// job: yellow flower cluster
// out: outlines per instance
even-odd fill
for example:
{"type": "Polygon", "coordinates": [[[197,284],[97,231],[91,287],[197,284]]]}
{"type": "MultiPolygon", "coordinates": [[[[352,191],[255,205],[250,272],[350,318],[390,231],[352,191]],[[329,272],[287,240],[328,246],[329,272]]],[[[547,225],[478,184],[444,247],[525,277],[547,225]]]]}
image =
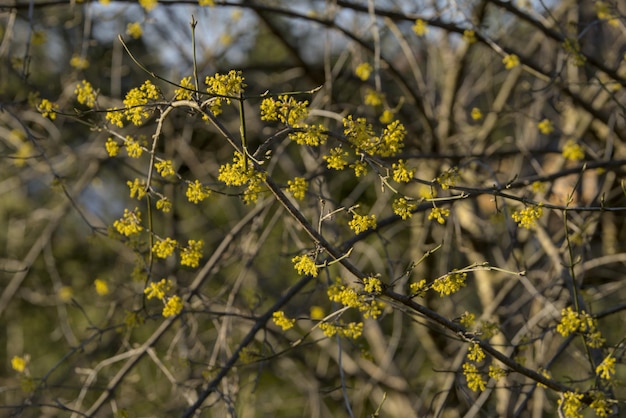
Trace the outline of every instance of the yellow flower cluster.
{"type": "Polygon", "coordinates": [[[243,91],[246,86],[244,82],[244,78],[241,71],[230,70],[228,74],[221,74],[217,73],[213,76],[207,76],[205,80],[207,87],[207,91],[209,94],[214,96],[210,104],[210,110],[215,115],[219,115],[222,111],[222,103],[231,104],[231,98],[238,97],[243,91]]]}
{"type": "Polygon", "coordinates": [[[169,298],[168,298],[162,312],[163,317],[167,318],[168,317],[178,315],[182,311],[183,305],[182,299],[179,296],[175,295],[169,298]]]}
{"type": "Polygon", "coordinates": [[[342,170],[348,165],[347,159],[348,155],[348,152],[343,150],[341,147],[337,147],[330,149],[330,155],[324,155],[323,158],[326,162],[329,169],[342,170]]]}
{"type": "Polygon", "coordinates": [[[583,407],[582,400],[584,396],[583,394],[568,391],[563,393],[563,398],[558,400],[560,407],[564,416],[568,418],[582,418],[582,414],[581,412],[583,407]]]}
{"type": "Polygon", "coordinates": [[[307,179],[300,177],[296,177],[292,180],[288,180],[288,191],[292,194],[295,199],[299,200],[303,200],[309,185],[307,179]]]}
{"type": "Polygon", "coordinates": [[[137,197],[138,200],[140,200],[147,194],[146,189],[146,181],[142,179],[142,180],[135,178],[134,181],[127,181],[127,184],[130,190],[130,195],[131,199],[137,197]]]}
{"type": "Polygon", "coordinates": [[[548,119],[547,118],[540,121],[537,125],[537,126],[541,133],[545,135],[552,133],[554,131],[554,127],[552,122],[548,119]]]}
{"type": "Polygon", "coordinates": [[[164,213],[168,213],[171,209],[172,203],[165,197],[160,198],[156,203],[156,208],[159,210],[163,211],[164,213]]]}
{"type": "Polygon", "coordinates": [[[261,120],[272,121],[278,121],[292,127],[299,127],[302,122],[308,115],[308,101],[297,101],[292,96],[286,95],[282,95],[275,99],[270,97],[263,100],[260,106],[261,114],[261,120]]]}
{"type": "Polygon", "coordinates": [[[514,54],[508,54],[502,59],[502,63],[504,64],[506,69],[509,70],[514,68],[520,65],[520,61],[518,56],[514,54]]]}
{"type": "Polygon", "coordinates": [[[436,219],[439,224],[444,224],[446,220],[447,216],[448,218],[450,214],[450,209],[444,208],[434,207],[430,212],[428,216],[428,220],[436,219]]]}
{"type": "Polygon", "coordinates": [[[147,12],[148,12],[154,9],[158,4],[158,0],[139,0],[139,3],[143,9],[147,12]]]}
{"type": "Polygon", "coordinates": [[[367,167],[368,167],[366,162],[361,160],[358,160],[351,164],[350,163],[350,168],[354,169],[355,176],[358,177],[364,176],[366,175],[368,170],[367,167]]]}
{"type": "Polygon", "coordinates": [[[280,327],[284,331],[285,331],[293,327],[295,323],[295,319],[290,319],[286,317],[283,311],[277,311],[273,313],[272,319],[275,324],[280,327]]]}
{"type": "Polygon", "coordinates": [[[303,274],[312,276],[317,278],[318,273],[318,269],[313,258],[307,255],[299,255],[301,256],[296,256],[291,259],[295,269],[298,271],[298,274],[303,274]]]}
{"type": "MultiPolygon", "coordinates": [[[[123,101],[124,107],[123,114],[127,120],[135,125],[141,125],[151,114],[145,109],[150,100],[155,100],[159,98],[159,92],[155,85],[148,80],[146,80],[143,85],[138,88],[133,88],[127,93],[123,101]]],[[[108,111],[107,115],[112,112],[114,111],[108,111]]],[[[114,122],[108,117],[109,121],[114,122]]]]}
{"type": "Polygon", "coordinates": [[[412,180],[416,170],[415,168],[411,169],[407,168],[404,160],[400,159],[397,163],[393,163],[392,167],[393,171],[393,180],[399,183],[402,182],[407,183],[412,180]]]}
{"type": "Polygon", "coordinates": [[[228,163],[219,167],[218,180],[223,182],[229,186],[240,186],[246,184],[247,188],[244,192],[243,199],[246,204],[253,203],[257,201],[259,195],[262,190],[262,184],[265,180],[265,174],[255,171],[253,167],[245,167],[246,161],[243,154],[235,152],[232,164],[228,163]]]}
{"type": "Polygon", "coordinates": [[[483,117],[483,115],[480,109],[476,107],[472,108],[470,115],[473,120],[476,121],[481,120],[483,117]]]}
{"type": "Polygon", "coordinates": [[[195,268],[199,266],[199,261],[203,255],[202,251],[204,244],[203,240],[188,240],[188,246],[183,248],[180,255],[181,257],[181,265],[190,267],[195,268]]]}
{"type": "Polygon", "coordinates": [[[101,279],[96,279],[94,282],[94,286],[97,294],[100,296],[104,296],[108,294],[109,290],[107,282],[101,279]]]}
{"type": "Polygon", "coordinates": [[[616,362],[616,358],[609,354],[606,358],[604,358],[601,364],[596,367],[596,374],[602,379],[606,380],[610,380],[616,371],[615,366],[616,362]]]}
{"type": "Polygon", "coordinates": [[[172,288],[172,284],[171,280],[163,278],[158,283],[152,282],[144,289],[144,293],[148,300],[154,298],[161,300],[165,298],[166,293],[172,288]]]}
{"type": "Polygon", "coordinates": [[[354,71],[356,76],[363,81],[367,80],[370,76],[373,70],[372,66],[369,63],[365,62],[360,64],[356,67],[354,71]]]}
{"type": "Polygon", "coordinates": [[[584,311],[579,313],[575,311],[569,306],[561,311],[561,319],[556,327],[556,331],[565,337],[573,333],[580,333],[584,335],[587,343],[590,347],[597,348],[602,346],[606,342],[597,328],[597,320],[584,311]]]}
{"type": "Polygon", "coordinates": [[[592,401],[589,406],[595,411],[596,416],[604,418],[609,416],[613,413],[611,405],[618,402],[614,400],[607,400],[605,395],[602,391],[591,391],[592,401]]]}
{"type": "Polygon", "coordinates": [[[467,330],[475,325],[476,319],[475,314],[468,312],[464,312],[461,316],[459,320],[459,321],[467,330]]]}
{"type": "Polygon", "coordinates": [[[318,146],[326,142],[327,136],[323,125],[310,125],[303,122],[308,116],[308,101],[298,101],[291,96],[287,95],[280,95],[277,99],[270,97],[264,99],[260,106],[261,120],[272,121],[278,121],[292,128],[297,128],[297,131],[289,133],[288,137],[293,141],[301,145],[318,146]]]}
{"type": "Polygon", "coordinates": [[[412,297],[423,297],[426,293],[429,288],[425,279],[423,279],[418,282],[414,282],[410,283],[409,287],[411,294],[412,297]]]}
{"type": "Polygon", "coordinates": [[[479,362],[483,360],[486,356],[484,352],[478,343],[472,342],[474,343],[471,343],[468,350],[467,357],[470,360],[475,362],[479,362]]]}
{"type": "Polygon", "coordinates": [[[92,108],[95,106],[96,98],[96,94],[91,84],[88,81],[84,80],[80,83],[82,84],[77,84],[74,93],[76,94],[78,102],[88,107],[88,108],[92,108]]]}
{"type": "Polygon", "coordinates": [[[181,78],[180,84],[179,82],[180,88],[174,90],[175,100],[190,100],[192,97],[193,90],[195,90],[195,86],[191,83],[191,76],[181,78]]]}
{"type": "Polygon", "coordinates": [[[136,207],[135,210],[131,212],[127,209],[124,209],[124,213],[121,219],[116,220],[113,225],[116,230],[121,234],[126,236],[130,236],[138,233],[144,229],[141,225],[141,213],[136,207]]]}
{"type": "Polygon", "coordinates": [[[178,242],[171,238],[167,237],[164,239],[160,240],[153,245],[152,251],[157,257],[162,258],[166,258],[172,255],[178,244],[178,242]]]}
{"type": "Polygon", "coordinates": [[[466,286],[466,281],[467,273],[453,272],[445,276],[437,279],[432,283],[432,289],[436,291],[440,294],[440,297],[447,296],[452,294],[458,292],[461,288],[466,286]]]}
{"type": "Polygon", "coordinates": [[[469,44],[472,44],[476,42],[477,40],[476,34],[474,30],[466,29],[468,30],[464,30],[463,35],[463,40],[469,44]]]}
{"type": "Polygon", "coordinates": [[[187,199],[191,202],[196,204],[202,201],[208,197],[211,192],[208,187],[203,185],[196,179],[193,183],[189,183],[187,187],[186,194],[187,199]]]}
{"type": "Polygon", "coordinates": [[[583,148],[572,140],[568,140],[563,147],[562,153],[563,157],[571,161],[578,161],[584,159],[585,155],[583,148]]]}
{"type": "Polygon", "coordinates": [[[368,293],[376,294],[380,294],[382,291],[382,284],[379,278],[375,277],[368,277],[363,279],[364,287],[364,291],[368,293]]]}
{"type": "Polygon", "coordinates": [[[198,2],[199,6],[207,6],[212,7],[215,5],[215,1],[213,0],[199,0],[198,2]]]}
{"type": "Polygon", "coordinates": [[[468,387],[473,391],[484,391],[486,387],[486,383],[481,374],[475,365],[470,363],[463,363],[463,373],[467,381],[468,387]]]}
{"type": "Polygon", "coordinates": [[[13,356],[12,360],[11,361],[11,367],[16,371],[19,373],[24,373],[25,370],[28,362],[26,356],[22,357],[23,356],[13,356]]]}
{"type": "Polygon", "coordinates": [[[417,35],[417,36],[422,37],[428,33],[429,31],[428,27],[426,22],[425,22],[421,19],[417,19],[412,27],[413,32],[417,35]]]}
{"type": "Polygon", "coordinates": [[[435,180],[440,186],[444,191],[448,189],[455,186],[458,181],[460,180],[460,176],[457,167],[453,167],[444,172],[435,179],[435,180]]]}
{"type": "Polygon", "coordinates": [[[499,380],[507,375],[507,371],[505,370],[492,364],[489,366],[489,370],[488,375],[495,380],[499,380]]]}
{"type": "Polygon", "coordinates": [[[107,152],[110,157],[116,157],[119,152],[119,144],[114,140],[110,137],[108,137],[105,146],[107,152]]]}
{"type": "Polygon", "coordinates": [[[376,214],[368,215],[360,215],[354,212],[352,220],[348,224],[350,228],[357,234],[365,231],[369,229],[376,229],[376,214]]]}
{"type": "Polygon", "coordinates": [[[89,66],[89,61],[85,58],[78,55],[73,55],[70,60],[70,66],[73,68],[80,70],[84,70],[88,68],[89,66]]]}
{"type": "Polygon", "coordinates": [[[327,337],[332,338],[335,334],[348,338],[355,339],[359,338],[362,334],[363,328],[363,322],[351,322],[347,324],[341,324],[321,323],[319,327],[327,337]]]}
{"type": "Polygon", "coordinates": [[[610,9],[609,3],[602,1],[596,1],[594,5],[598,19],[602,20],[606,20],[608,24],[614,27],[619,27],[619,18],[618,20],[619,15],[617,12],[617,7],[615,11],[610,9]]]}
{"type": "Polygon", "coordinates": [[[134,39],[140,39],[143,33],[141,25],[139,22],[133,22],[127,24],[126,33],[134,39]]]}
{"type": "Polygon", "coordinates": [[[59,108],[57,104],[51,102],[47,99],[42,99],[40,103],[37,107],[37,110],[41,113],[43,117],[47,117],[51,120],[56,120],[56,112],[59,108]]]}
{"type": "Polygon", "coordinates": [[[138,158],[142,155],[143,151],[143,149],[140,143],[136,141],[131,137],[130,136],[126,136],[125,142],[125,146],[126,150],[128,156],[132,158],[138,158]]]}
{"type": "Polygon", "coordinates": [[[514,221],[518,223],[519,226],[528,229],[530,229],[536,226],[536,221],[543,216],[543,209],[541,204],[536,206],[530,206],[522,210],[514,211],[511,216],[514,221]]]}
{"type": "Polygon", "coordinates": [[[157,161],[154,166],[157,171],[162,177],[166,177],[175,175],[175,171],[173,166],[173,162],[170,160],[163,160],[161,161],[157,161]]]}
{"type": "Polygon", "coordinates": [[[373,106],[373,107],[382,105],[384,100],[384,95],[381,93],[375,90],[367,87],[364,99],[364,103],[369,106],[373,106]]]}
{"type": "MultiPolygon", "coordinates": [[[[351,308],[357,309],[362,313],[364,318],[371,318],[376,319],[382,312],[383,303],[371,299],[371,296],[360,294],[354,289],[346,286],[342,284],[341,278],[336,278],[335,283],[328,287],[327,294],[330,301],[336,302],[351,308]]],[[[365,284],[373,284],[373,287],[376,288],[376,282],[371,282],[369,281],[365,284]]],[[[380,291],[382,291],[382,286],[377,278],[380,291]]],[[[376,278],[367,278],[371,280],[376,278]]]]}

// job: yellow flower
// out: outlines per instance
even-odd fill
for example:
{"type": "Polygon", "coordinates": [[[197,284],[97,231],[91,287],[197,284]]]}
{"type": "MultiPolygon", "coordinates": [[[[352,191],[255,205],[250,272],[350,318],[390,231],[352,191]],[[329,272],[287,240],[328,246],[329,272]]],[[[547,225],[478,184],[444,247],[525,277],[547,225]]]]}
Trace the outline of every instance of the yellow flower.
{"type": "Polygon", "coordinates": [[[428,216],[428,220],[436,219],[439,224],[445,224],[446,220],[446,219],[450,214],[450,210],[446,208],[444,208],[434,207],[430,212],[428,216]]]}
{"type": "Polygon", "coordinates": [[[537,124],[537,126],[541,133],[545,135],[549,134],[554,131],[554,127],[552,123],[549,119],[546,118],[541,121],[537,124]]]}
{"type": "Polygon", "coordinates": [[[58,110],[58,105],[51,102],[47,99],[42,99],[40,103],[37,107],[37,110],[41,113],[43,117],[47,117],[51,120],[55,120],[56,118],[56,110],[58,110]]]}
{"type": "Polygon", "coordinates": [[[408,183],[413,177],[415,173],[415,168],[409,170],[406,166],[404,160],[399,160],[398,163],[393,163],[392,167],[393,169],[393,180],[399,183],[401,182],[408,183]]]}
{"type": "Polygon", "coordinates": [[[479,108],[475,107],[471,109],[471,118],[475,121],[481,120],[483,117],[482,113],[479,108]]]}
{"type": "Polygon", "coordinates": [[[128,156],[132,158],[138,158],[142,155],[143,149],[139,143],[129,136],[127,136],[126,139],[125,145],[126,151],[128,156]]]}
{"type": "Polygon", "coordinates": [[[94,282],[95,289],[97,294],[101,296],[106,296],[109,292],[109,290],[108,285],[106,281],[100,279],[96,279],[94,282]]]}
{"type": "Polygon", "coordinates": [[[366,62],[358,65],[355,70],[355,75],[360,79],[364,81],[368,79],[370,76],[373,70],[372,66],[368,63],[366,62]]]}
{"type": "Polygon", "coordinates": [[[214,0],[199,0],[198,2],[199,6],[207,6],[211,7],[215,5],[215,4],[214,0]]]}
{"type": "Polygon", "coordinates": [[[514,54],[507,54],[502,60],[502,61],[505,66],[506,70],[512,69],[520,65],[520,61],[518,56],[514,54]]]}
{"type": "Polygon", "coordinates": [[[363,279],[364,287],[364,291],[369,293],[380,294],[382,291],[382,284],[379,278],[375,277],[369,277],[363,279]]]}
{"type": "Polygon", "coordinates": [[[474,325],[476,321],[475,314],[467,312],[464,312],[461,316],[459,322],[466,328],[470,328],[474,325]]]}
{"type": "Polygon", "coordinates": [[[313,305],[315,306],[311,306],[310,311],[310,318],[313,320],[320,320],[324,318],[325,317],[325,313],[323,308],[319,306],[313,305]]]}
{"type": "Polygon", "coordinates": [[[479,362],[483,360],[486,356],[484,352],[478,343],[471,343],[469,349],[468,348],[467,358],[475,362],[479,362]]]}
{"type": "Polygon", "coordinates": [[[582,402],[581,402],[584,396],[581,394],[573,392],[563,392],[563,398],[558,400],[558,404],[561,405],[561,409],[563,413],[566,418],[582,418],[581,410],[583,406],[582,402]]]}
{"type": "Polygon", "coordinates": [[[202,257],[202,250],[204,243],[202,240],[188,240],[188,246],[182,249],[181,254],[181,265],[190,267],[195,268],[199,266],[199,261],[202,257]]]}
{"type": "Polygon", "coordinates": [[[373,215],[361,215],[354,213],[351,221],[349,221],[349,227],[357,234],[365,231],[369,229],[376,229],[376,215],[372,214],[373,215]]]}
{"type": "Polygon", "coordinates": [[[144,289],[144,293],[147,299],[158,298],[156,299],[162,300],[165,298],[165,294],[172,288],[172,284],[171,280],[167,280],[164,278],[157,283],[152,282],[144,289]]]}
{"type": "Polygon", "coordinates": [[[166,213],[170,212],[172,205],[172,203],[165,197],[163,197],[156,202],[156,207],[157,209],[162,211],[162,212],[166,213]]]}
{"type": "Polygon", "coordinates": [[[429,32],[429,30],[426,22],[425,22],[421,19],[417,19],[414,24],[412,28],[413,31],[417,36],[422,37],[429,32]]]}
{"type": "Polygon", "coordinates": [[[387,109],[386,111],[385,109],[379,118],[379,121],[384,124],[390,124],[394,119],[394,112],[390,110],[387,109]]]}
{"type": "Polygon", "coordinates": [[[89,66],[89,61],[85,58],[81,57],[77,55],[73,55],[70,60],[70,66],[76,69],[80,70],[84,70],[88,68],[89,66]]]}
{"type": "Polygon", "coordinates": [[[468,386],[471,390],[476,391],[484,391],[486,387],[486,384],[484,380],[475,365],[468,363],[463,363],[463,372],[466,378],[468,386]]]}
{"type": "Polygon", "coordinates": [[[181,87],[175,90],[175,100],[190,100],[192,97],[193,90],[195,90],[195,86],[191,83],[191,76],[182,78],[179,84],[181,87]]]}
{"type": "Polygon", "coordinates": [[[109,108],[105,116],[106,120],[114,126],[123,127],[123,122],[122,118],[123,116],[123,112],[115,109],[109,108]]]}
{"type": "Polygon", "coordinates": [[[77,84],[74,92],[77,96],[77,101],[80,103],[92,109],[95,105],[96,97],[95,93],[91,84],[84,79],[81,84],[77,84]]]}
{"type": "Polygon", "coordinates": [[[428,289],[426,280],[423,279],[418,282],[414,282],[410,283],[409,287],[411,294],[412,297],[423,297],[428,289]]]}
{"type": "Polygon", "coordinates": [[[375,90],[367,88],[364,100],[365,105],[374,106],[379,106],[383,104],[384,94],[380,93],[375,90]]]}
{"type": "Polygon", "coordinates": [[[432,285],[432,289],[436,291],[440,294],[440,297],[447,296],[452,294],[458,292],[461,288],[466,286],[466,281],[467,273],[452,273],[440,278],[435,280],[432,285]]]}
{"type": "Polygon", "coordinates": [[[173,164],[171,160],[162,160],[164,161],[159,161],[155,163],[155,168],[159,174],[163,177],[166,177],[175,175],[175,171],[173,167],[173,164]]]}
{"type": "Polygon", "coordinates": [[[230,70],[228,74],[222,74],[216,73],[214,76],[206,77],[205,82],[207,85],[207,92],[215,96],[212,100],[210,107],[211,112],[217,115],[221,113],[221,106],[222,102],[229,104],[231,103],[230,98],[225,96],[235,97],[240,94],[246,86],[244,83],[244,78],[241,71],[230,70]]]}
{"type": "Polygon", "coordinates": [[[300,200],[304,199],[306,192],[308,188],[308,183],[305,178],[300,177],[296,177],[292,180],[288,180],[288,191],[293,195],[295,199],[300,200]]]}
{"type": "Polygon", "coordinates": [[[182,311],[183,305],[182,299],[176,295],[167,300],[167,302],[163,309],[162,313],[163,317],[168,317],[178,315],[182,311]]]}
{"type": "Polygon", "coordinates": [[[127,209],[124,209],[124,213],[122,218],[115,221],[113,225],[120,234],[127,236],[133,235],[138,233],[144,229],[141,225],[141,211],[140,213],[137,207],[133,212],[131,212],[127,209]]]}
{"type": "Polygon", "coordinates": [[[458,172],[458,167],[453,167],[440,175],[435,179],[439,184],[442,189],[445,190],[449,189],[450,187],[454,187],[459,180],[460,180],[460,176],[458,172]]]}
{"type": "Polygon", "coordinates": [[[160,240],[153,245],[152,251],[157,257],[162,258],[166,258],[172,255],[178,244],[177,241],[171,238],[167,237],[166,239],[160,240]]]}
{"type": "Polygon", "coordinates": [[[572,140],[568,140],[563,147],[562,153],[563,157],[571,161],[579,161],[583,159],[585,155],[583,148],[578,144],[577,144],[572,140]]]}
{"type": "Polygon", "coordinates": [[[141,24],[138,22],[134,22],[132,23],[128,23],[126,30],[126,33],[135,39],[139,39],[142,35],[142,31],[141,24]]]}
{"type": "Polygon", "coordinates": [[[489,369],[489,377],[493,378],[494,380],[498,380],[506,376],[507,374],[506,370],[503,369],[499,367],[490,364],[489,369]]]}
{"type": "Polygon", "coordinates": [[[146,184],[145,180],[141,180],[135,178],[133,182],[127,180],[127,184],[130,190],[130,195],[131,199],[137,197],[138,200],[141,200],[147,193],[146,188],[146,184]]]}
{"type": "Polygon", "coordinates": [[[27,356],[23,357],[19,356],[14,356],[11,361],[11,365],[13,369],[19,373],[23,373],[26,369],[27,363],[27,356]]]}
{"type": "Polygon", "coordinates": [[[348,156],[348,152],[343,150],[341,147],[335,147],[330,150],[330,155],[324,155],[323,158],[326,162],[329,169],[342,170],[349,164],[346,159],[348,156]]]}
{"type": "Polygon", "coordinates": [[[273,321],[277,326],[281,327],[282,330],[285,331],[293,327],[295,323],[295,319],[290,319],[286,317],[283,311],[277,311],[273,313],[273,321]]]}
{"type": "Polygon", "coordinates": [[[155,8],[157,6],[158,2],[157,0],[139,0],[139,4],[144,8],[144,10],[148,12],[155,8]]]}
{"type": "Polygon", "coordinates": [[[596,374],[602,379],[606,380],[610,380],[613,375],[615,374],[616,370],[615,371],[616,358],[610,355],[603,360],[601,364],[596,367],[596,374]]]}
{"type": "Polygon", "coordinates": [[[413,213],[412,213],[417,207],[417,205],[411,201],[407,200],[404,196],[399,198],[395,199],[392,205],[392,208],[395,214],[399,216],[403,219],[407,219],[412,217],[413,213]]]}
{"type": "Polygon", "coordinates": [[[468,29],[463,31],[463,40],[469,44],[472,44],[476,42],[477,40],[476,35],[474,30],[470,30],[468,29]]]}
{"type": "Polygon", "coordinates": [[[298,272],[298,274],[304,274],[312,276],[317,278],[318,272],[317,267],[313,258],[307,255],[303,255],[299,256],[292,257],[292,262],[295,268],[298,272]]]}
{"type": "Polygon", "coordinates": [[[518,223],[519,226],[528,229],[530,229],[536,226],[536,221],[543,216],[543,209],[541,204],[536,206],[530,206],[522,210],[516,211],[512,213],[512,217],[514,221],[518,223]]]}
{"type": "Polygon", "coordinates": [[[202,201],[208,197],[211,192],[207,186],[203,186],[197,179],[193,183],[189,183],[186,191],[186,195],[189,201],[196,204],[202,201]]]}

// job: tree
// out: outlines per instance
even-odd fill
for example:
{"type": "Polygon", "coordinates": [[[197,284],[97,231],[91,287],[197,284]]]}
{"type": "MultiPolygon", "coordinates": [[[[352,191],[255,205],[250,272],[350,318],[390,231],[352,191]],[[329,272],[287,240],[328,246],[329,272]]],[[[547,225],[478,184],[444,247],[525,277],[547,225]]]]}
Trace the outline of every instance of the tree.
{"type": "Polygon", "coordinates": [[[624,293],[619,268],[626,259],[622,243],[626,206],[623,186],[626,66],[623,5],[617,1],[518,3],[489,0],[401,5],[394,2],[150,1],[65,2],[20,0],[2,7],[2,144],[2,247],[0,314],[7,344],[2,349],[2,408],[9,416],[461,416],[618,416],[626,396],[622,386],[624,293]]]}

